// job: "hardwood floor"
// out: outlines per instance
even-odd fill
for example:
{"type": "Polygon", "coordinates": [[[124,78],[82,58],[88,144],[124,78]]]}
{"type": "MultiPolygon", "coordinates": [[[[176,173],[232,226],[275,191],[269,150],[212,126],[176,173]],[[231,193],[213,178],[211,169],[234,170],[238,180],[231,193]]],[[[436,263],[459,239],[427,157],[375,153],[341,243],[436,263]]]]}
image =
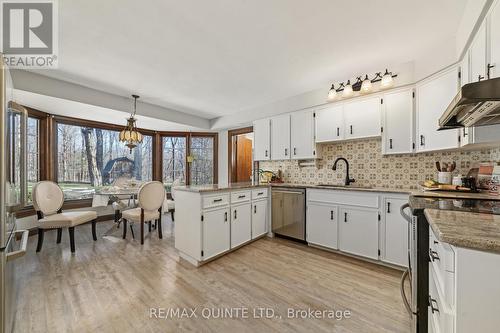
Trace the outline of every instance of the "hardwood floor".
{"type": "Polygon", "coordinates": [[[98,242],[92,242],[90,224],[75,228],[76,254],[71,256],[67,233],[63,233],[63,242],[56,245],[56,231],[47,231],[42,252],[35,253],[36,237],[30,237],[28,254],[18,264],[16,273],[21,276],[15,332],[180,332],[185,331],[208,332],[408,332],[411,324],[401,301],[398,286],[401,272],[280,239],[261,239],[198,269],[179,259],[174,247],[172,224],[169,217],[164,219],[164,240],[159,240],[156,231],[146,237],[143,247],[138,240],[122,240],[120,230],[115,233],[116,238],[101,238],[112,223],[98,223],[98,242]],[[287,319],[287,308],[322,310],[350,310],[351,316],[347,319],[287,319]],[[197,318],[151,318],[151,309],[164,308],[196,309],[197,318]],[[214,309],[247,307],[249,318],[217,319],[204,319],[202,314],[218,314],[214,309]],[[254,309],[263,307],[275,310],[275,316],[271,319],[252,318],[254,309]]]}

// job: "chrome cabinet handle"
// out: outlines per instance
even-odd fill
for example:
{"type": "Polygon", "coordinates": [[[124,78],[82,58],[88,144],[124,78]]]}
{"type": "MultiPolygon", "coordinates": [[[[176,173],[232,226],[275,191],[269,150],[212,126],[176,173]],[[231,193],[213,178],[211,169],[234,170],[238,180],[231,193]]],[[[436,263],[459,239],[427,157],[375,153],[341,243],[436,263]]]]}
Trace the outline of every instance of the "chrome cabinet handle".
{"type": "Polygon", "coordinates": [[[406,278],[409,276],[409,269],[406,269],[402,276],[400,283],[400,290],[401,296],[403,300],[404,305],[408,313],[408,314],[412,315],[413,313],[409,302],[406,295],[405,290],[405,286],[404,288],[406,278]]]}
{"type": "Polygon", "coordinates": [[[429,255],[432,262],[434,262],[436,260],[440,260],[440,259],[437,252],[432,250],[433,249],[429,249],[429,255]]]}
{"type": "Polygon", "coordinates": [[[439,312],[439,310],[437,306],[437,301],[431,297],[431,295],[428,296],[429,307],[431,308],[431,312],[433,313],[435,312],[439,312]],[[434,302],[436,305],[436,307],[433,306],[434,302]]]}

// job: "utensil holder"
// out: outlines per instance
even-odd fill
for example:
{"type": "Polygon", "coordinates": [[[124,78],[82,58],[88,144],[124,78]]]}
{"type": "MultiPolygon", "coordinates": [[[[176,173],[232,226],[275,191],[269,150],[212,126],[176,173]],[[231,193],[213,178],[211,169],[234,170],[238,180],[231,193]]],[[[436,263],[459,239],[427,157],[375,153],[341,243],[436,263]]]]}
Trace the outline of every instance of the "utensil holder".
{"type": "Polygon", "coordinates": [[[452,184],[452,172],[444,172],[440,171],[439,173],[438,171],[438,182],[442,184],[452,184]]]}

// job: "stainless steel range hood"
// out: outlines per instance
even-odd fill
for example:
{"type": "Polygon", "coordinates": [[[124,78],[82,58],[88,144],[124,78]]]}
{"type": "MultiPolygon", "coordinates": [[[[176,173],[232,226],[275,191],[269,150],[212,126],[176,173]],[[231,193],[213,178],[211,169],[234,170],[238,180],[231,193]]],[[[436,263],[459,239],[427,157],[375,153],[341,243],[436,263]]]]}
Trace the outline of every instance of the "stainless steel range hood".
{"type": "Polygon", "coordinates": [[[500,124],[500,78],[492,79],[468,84],[462,87],[439,120],[439,130],[458,128],[464,127],[500,124]]]}

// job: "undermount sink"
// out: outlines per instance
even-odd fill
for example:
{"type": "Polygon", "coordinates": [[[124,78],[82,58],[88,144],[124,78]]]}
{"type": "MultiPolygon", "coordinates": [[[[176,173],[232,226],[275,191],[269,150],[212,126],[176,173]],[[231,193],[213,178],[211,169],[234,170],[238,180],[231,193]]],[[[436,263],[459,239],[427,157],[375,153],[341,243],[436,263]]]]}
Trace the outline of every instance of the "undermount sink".
{"type": "Polygon", "coordinates": [[[317,186],[323,187],[334,188],[344,188],[361,189],[370,189],[373,187],[367,186],[349,185],[342,185],[324,184],[318,184],[317,186]]]}

